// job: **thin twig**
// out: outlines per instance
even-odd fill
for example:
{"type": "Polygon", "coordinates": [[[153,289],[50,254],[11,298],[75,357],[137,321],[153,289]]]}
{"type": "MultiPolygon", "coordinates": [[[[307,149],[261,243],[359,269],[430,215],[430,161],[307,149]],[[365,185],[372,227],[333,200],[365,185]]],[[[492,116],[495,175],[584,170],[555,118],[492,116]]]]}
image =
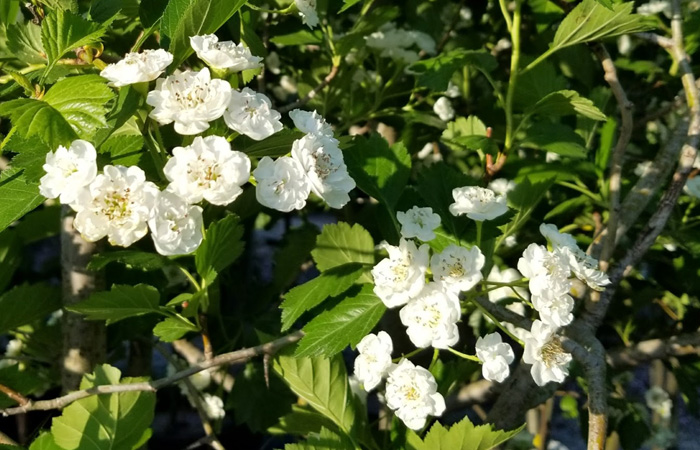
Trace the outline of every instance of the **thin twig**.
{"type": "MultiPolygon", "coordinates": [[[[172,344],[173,349],[191,365],[197,364],[205,359],[202,351],[194,345],[185,339],[175,340],[172,344]]],[[[235,377],[221,367],[217,370],[213,370],[211,373],[212,380],[223,388],[227,392],[231,391],[235,382],[235,377]]]]}
{"type": "Polygon", "coordinates": [[[653,339],[640,342],[631,346],[609,351],[606,357],[607,363],[612,367],[616,369],[621,369],[634,367],[647,362],[658,359],[663,360],[673,356],[679,356],[696,355],[700,354],[700,332],[695,332],[686,334],[674,336],[666,339],[653,339]]]}
{"type": "Polygon", "coordinates": [[[0,414],[7,416],[25,413],[29,411],[61,409],[80,399],[96,395],[138,391],[153,392],[207,369],[225,364],[243,363],[257,356],[267,354],[273,354],[282,348],[298,341],[304,335],[301,330],[265,344],[250,348],[243,349],[219,355],[208,361],[203,361],[168,377],[153,381],[129,384],[109,385],[102,385],[73,392],[58,398],[27,403],[26,405],[0,410],[0,414]]]}
{"type": "Polygon", "coordinates": [[[339,70],[339,66],[333,65],[328,75],[314,88],[303,98],[299,100],[288,105],[282,106],[277,110],[281,113],[285,113],[302,106],[308,102],[312,99],[332,81],[336,76],[339,70]]]}
{"type": "Polygon", "coordinates": [[[0,392],[4,393],[8,397],[16,402],[21,405],[27,404],[30,401],[20,393],[7,386],[0,384],[0,392]]]}
{"type": "Polygon", "coordinates": [[[4,433],[0,430],[0,444],[2,444],[12,446],[19,446],[19,444],[4,433]]]}

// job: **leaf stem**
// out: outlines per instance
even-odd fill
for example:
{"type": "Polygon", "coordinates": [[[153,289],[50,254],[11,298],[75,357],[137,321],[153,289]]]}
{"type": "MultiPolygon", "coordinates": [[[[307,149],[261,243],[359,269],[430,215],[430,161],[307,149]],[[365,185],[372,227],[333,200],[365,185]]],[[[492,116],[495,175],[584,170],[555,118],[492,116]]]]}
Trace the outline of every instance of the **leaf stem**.
{"type": "Polygon", "coordinates": [[[504,325],[489,312],[477,302],[469,299],[482,313],[489,318],[505,333],[515,341],[519,343],[520,345],[524,347],[524,343],[507,329],[504,325]]]}
{"type": "Polygon", "coordinates": [[[398,363],[401,359],[408,359],[425,350],[425,348],[418,348],[408,353],[396,358],[392,359],[392,362],[398,363]]]}
{"type": "Polygon", "coordinates": [[[192,284],[196,291],[200,291],[202,289],[200,285],[194,277],[188,270],[183,267],[178,265],[178,267],[181,271],[186,277],[191,284],[192,284]]]}
{"type": "Polygon", "coordinates": [[[438,348],[434,348],[433,356],[428,370],[431,371],[437,362],[439,355],[439,350],[438,348]]]}
{"type": "Polygon", "coordinates": [[[510,70],[510,75],[506,99],[505,109],[506,117],[506,133],[503,153],[505,158],[513,145],[513,100],[519,74],[520,44],[521,14],[522,0],[515,0],[515,9],[513,13],[513,19],[512,26],[510,30],[512,45],[512,50],[510,70]]]}
{"type": "Polygon", "coordinates": [[[506,23],[506,26],[509,33],[512,33],[513,24],[513,20],[512,20],[507,8],[506,1],[504,0],[499,0],[499,5],[506,23]]]}
{"type": "Polygon", "coordinates": [[[481,363],[481,361],[477,356],[473,355],[469,355],[458,351],[448,346],[447,350],[461,358],[472,361],[476,362],[481,363]]]}

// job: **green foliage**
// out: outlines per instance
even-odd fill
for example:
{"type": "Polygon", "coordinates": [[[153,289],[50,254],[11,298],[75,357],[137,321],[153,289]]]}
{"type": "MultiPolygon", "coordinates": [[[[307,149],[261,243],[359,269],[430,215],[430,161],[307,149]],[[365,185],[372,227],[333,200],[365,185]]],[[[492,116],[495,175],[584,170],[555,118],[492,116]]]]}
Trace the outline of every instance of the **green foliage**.
{"type": "Polygon", "coordinates": [[[369,265],[374,264],[374,243],[370,234],[361,226],[357,224],[351,226],[343,221],[337,224],[325,225],[316,242],[316,247],[311,253],[319,271],[323,272],[336,267],[351,263],[357,263],[369,265]]]}
{"type": "Polygon", "coordinates": [[[365,284],[347,291],[336,306],[318,315],[303,328],[305,335],[300,342],[296,352],[296,356],[331,356],[340,352],[349,345],[354,348],[364,336],[371,332],[386,310],[385,304],[373,293],[373,285],[365,284]]]}
{"type": "Polygon", "coordinates": [[[0,210],[0,231],[4,230],[15,221],[34,209],[44,201],[44,197],[39,194],[38,184],[32,183],[27,183],[22,174],[12,170],[4,170],[0,176],[0,202],[3,206],[0,210]]]}
{"type": "Polygon", "coordinates": [[[437,422],[432,426],[422,441],[418,438],[409,439],[409,445],[414,450],[487,450],[495,447],[508,440],[520,432],[524,427],[524,425],[517,429],[509,431],[493,430],[491,425],[485,425],[475,426],[466,416],[464,419],[448,428],[443,426],[437,422]]]}
{"type": "Polygon", "coordinates": [[[41,39],[41,27],[28,21],[27,23],[22,23],[10,25],[7,29],[7,43],[8,49],[16,58],[29,63],[46,63],[45,52],[41,39]]]}
{"type": "Polygon", "coordinates": [[[543,121],[530,125],[520,143],[524,147],[538,149],[573,158],[585,158],[589,155],[585,145],[585,141],[572,129],[568,126],[563,124],[543,121]]]}
{"type": "Polygon", "coordinates": [[[171,342],[181,338],[189,332],[196,332],[200,331],[200,328],[190,322],[182,316],[176,317],[169,317],[159,323],[154,328],[152,332],[164,342],[171,342]]]}
{"type": "Polygon", "coordinates": [[[99,41],[106,32],[107,23],[101,24],[90,21],[71,11],[62,9],[53,9],[41,23],[41,39],[48,62],[44,74],[45,78],[57,62],[61,58],[67,53],[85,45],[92,44],[99,41]]]}
{"type": "Polygon", "coordinates": [[[256,141],[246,137],[242,136],[236,139],[233,145],[234,148],[245,153],[249,156],[259,158],[264,156],[275,157],[283,156],[289,153],[291,146],[294,141],[303,137],[303,133],[296,131],[285,129],[261,141],[256,141]]]}
{"type": "Polygon", "coordinates": [[[174,56],[173,67],[179,66],[193,51],[190,45],[189,38],[193,36],[213,33],[218,29],[245,4],[247,0],[171,0],[165,9],[161,21],[161,32],[166,36],[163,43],[174,56]]]}
{"type": "Polygon", "coordinates": [[[171,264],[173,262],[165,257],[158,254],[132,250],[121,250],[96,254],[91,260],[88,265],[88,269],[95,271],[102,270],[109,264],[113,262],[117,262],[123,264],[126,268],[141,270],[146,272],[158,270],[171,264]]]}
{"type": "Polygon", "coordinates": [[[36,136],[26,139],[24,139],[16,133],[10,139],[5,146],[6,149],[18,154],[12,160],[13,169],[22,170],[22,177],[29,182],[38,182],[45,173],[43,169],[43,164],[45,163],[46,155],[51,149],[40,139],[36,136]]]}
{"type": "Polygon", "coordinates": [[[195,253],[195,260],[197,271],[207,285],[211,284],[216,278],[220,272],[235,261],[243,251],[244,247],[244,242],[242,241],[243,229],[236,216],[231,215],[222,219],[211,225],[207,230],[204,240],[195,253]]]}
{"type": "Polygon", "coordinates": [[[498,65],[494,56],[487,52],[480,50],[468,50],[458,49],[442,54],[438,56],[420,61],[415,63],[411,66],[411,70],[417,73],[417,84],[438,92],[446,90],[449,82],[455,71],[467,65],[472,67],[487,74],[495,70],[498,65]]]}
{"type": "Polygon", "coordinates": [[[351,450],[355,448],[350,441],[346,438],[325,428],[321,428],[320,433],[310,435],[307,440],[302,443],[290,444],[285,445],[285,450],[351,450]]]}
{"type": "MultiPolygon", "coordinates": [[[[92,449],[101,450],[108,448],[116,450],[136,449],[145,444],[152,432],[149,427],[153,419],[155,406],[155,394],[151,392],[123,392],[123,393],[92,396],[78,400],[64,409],[61,416],[53,419],[51,434],[56,444],[61,448],[66,450],[83,449],[88,450],[92,449]]],[[[143,379],[124,378],[120,381],[121,373],[117,368],[106,365],[96,367],[94,373],[84,376],[80,388],[85,389],[106,384],[128,384],[144,381],[143,379]]]]}
{"type": "Polygon", "coordinates": [[[109,324],[114,323],[125,318],[138,316],[151,313],[160,313],[159,304],[160,295],[157,289],[151,286],[143,284],[138,284],[134,286],[126,285],[113,285],[111,290],[94,293],[84,301],[67,307],[68,310],[85,315],[88,320],[107,320],[109,324]]]}
{"type": "Polygon", "coordinates": [[[606,121],[606,116],[597,108],[596,108],[591,100],[582,97],[577,92],[569,90],[560,90],[562,91],[552,92],[541,99],[531,107],[527,108],[525,112],[527,116],[538,114],[548,116],[557,116],[573,114],[577,113],[581,115],[592,119],[606,121]]]}
{"type": "Polygon", "coordinates": [[[0,333],[5,333],[16,328],[42,318],[54,311],[60,308],[60,295],[58,289],[49,286],[45,284],[24,284],[15,287],[0,296],[0,310],[4,312],[0,316],[0,333]]]}

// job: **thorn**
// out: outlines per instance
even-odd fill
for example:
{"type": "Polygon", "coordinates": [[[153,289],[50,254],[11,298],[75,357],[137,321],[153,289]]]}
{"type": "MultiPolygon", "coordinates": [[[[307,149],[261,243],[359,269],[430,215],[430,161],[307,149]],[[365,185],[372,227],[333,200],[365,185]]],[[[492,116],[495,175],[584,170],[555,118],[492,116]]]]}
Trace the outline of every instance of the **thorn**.
{"type": "Polygon", "coordinates": [[[269,367],[270,355],[269,353],[265,353],[263,357],[263,361],[264,375],[266,386],[269,390],[270,387],[269,382],[269,367]]]}

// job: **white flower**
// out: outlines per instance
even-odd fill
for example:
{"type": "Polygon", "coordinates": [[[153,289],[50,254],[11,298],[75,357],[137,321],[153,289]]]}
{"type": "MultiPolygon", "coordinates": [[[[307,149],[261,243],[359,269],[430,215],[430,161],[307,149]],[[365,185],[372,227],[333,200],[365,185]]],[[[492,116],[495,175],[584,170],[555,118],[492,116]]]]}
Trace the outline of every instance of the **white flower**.
{"type": "Polygon", "coordinates": [[[401,235],[405,238],[411,238],[415,237],[424,242],[433,240],[436,236],[434,230],[440,226],[441,220],[440,215],[433,213],[432,208],[428,207],[420,208],[416,206],[404,212],[397,212],[397,218],[401,226],[401,235]]]}
{"type": "Polygon", "coordinates": [[[502,382],[509,376],[509,364],[513,362],[514,358],[514,354],[510,345],[502,342],[501,334],[497,333],[491,333],[483,337],[479,337],[476,343],[476,355],[482,362],[482,374],[486,380],[498,382],[502,382]]]}
{"type": "Polygon", "coordinates": [[[100,73],[101,76],[109,80],[113,86],[120,87],[136,83],[152,81],[156,79],[173,61],[173,55],[162,49],[155,50],[145,50],[140,53],[128,53],[122,60],[117,63],[107,65],[100,73]]]}
{"type": "MultiPolygon", "coordinates": [[[[618,50],[621,54],[626,56],[630,54],[632,49],[632,41],[629,35],[622,35],[617,39],[618,50]]],[[[636,174],[636,169],[635,172],[636,174]]]]}
{"type": "Polygon", "coordinates": [[[341,208],[350,201],[349,192],[357,186],[348,173],[343,157],[336,140],[321,134],[308,134],[302,138],[294,141],[291,152],[292,158],[299,162],[305,172],[311,190],[325,201],[331,208],[341,208]]]}
{"type": "Polygon", "coordinates": [[[529,285],[530,291],[534,294],[538,294],[541,290],[538,286],[540,279],[549,278],[560,280],[567,280],[570,274],[570,268],[568,262],[560,252],[550,252],[543,246],[532,243],[528,246],[519,260],[517,266],[518,269],[525,277],[530,279],[529,285]]]}
{"type": "Polygon", "coordinates": [[[315,111],[312,112],[296,109],[289,112],[289,116],[293,121],[296,128],[305,133],[320,134],[333,138],[333,131],[331,127],[320,114],[315,111]]]}
{"type": "MultiPolygon", "coordinates": [[[[634,170],[634,174],[639,177],[643,176],[644,175],[652,170],[654,170],[654,162],[650,160],[646,160],[648,161],[644,161],[637,164],[634,170]]],[[[629,37],[626,34],[625,37],[629,37]]]]}
{"type": "Polygon", "coordinates": [[[640,6],[637,9],[637,13],[644,16],[653,15],[661,13],[670,18],[672,13],[671,3],[667,0],[652,0],[640,6]]]}
{"type": "Polygon", "coordinates": [[[210,66],[217,69],[227,69],[233,72],[238,72],[249,69],[255,69],[262,66],[261,62],[263,58],[252,55],[251,51],[241,43],[237,45],[232,41],[228,41],[218,42],[218,37],[212,33],[208,35],[196,36],[190,37],[190,43],[199,58],[206,62],[210,66]]]}
{"type": "Polygon", "coordinates": [[[563,382],[568,375],[568,365],[572,359],[571,354],[565,352],[562,347],[561,342],[558,336],[554,335],[556,329],[536,319],[533,324],[530,332],[525,341],[525,347],[523,357],[523,361],[528,364],[532,364],[531,373],[533,379],[538,386],[542,386],[552,381],[563,382]]]}
{"type": "Polygon", "coordinates": [[[543,289],[541,293],[532,295],[532,303],[535,309],[539,312],[541,321],[555,328],[568,325],[573,321],[573,315],[574,301],[572,297],[567,294],[569,285],[559,284],[550,285],[552,290],[543,289]]]}
{"type": "Polygon", "coordinates": [[[216,205],[226,205],[234,201],[242,192],[241,186],[249,180],[251,164],[249,158],[244,153],[232,150],[227,140],[219,136],[195,137],[191,145],[184,147],[177,147],[172,151],[173,156],[165,165],[164,172],[170,183],[169,188],[189,203],[197,203],[205,199],[209,202],[216,205]]]}
{"type": "Polygon", "coordinates": [[[199,246],[203,240],[202,229],[202,208],[198,206],[192,206],[171,190],[161,191],[158,197],[153,216],[148,223],[156,249],[161,255],[182,255],[194,252],[199,246]]]}
{"type": "MultiPolygon", "coordinates": [[[[525,289],[521,287],[515,287],[515,293],[511,287],[503,286],[488,292],[488,297],[491,302],[496,302],[502,299],[507,298],[521,297],[529,300],[529,292],[525,289]]],[[[511,268],[507,268],[501,271],[497,265],[494,265],[491,270],[487,278],[488,281],[503,283],[509,283],[521,280],[523,276],[515,269],[511,268]]]]}
{"type": "Polygon", "coordinates": [[[174,122],[175,131],[182,135],[192,135],[200,133],[209,128],[209,123],[223,115],[231,97],[231,88],[228,82],[218,79],[211,79],[209,70],[205,68],[198,72],[186,71],[157,81],[155,90],[148,93],[146,102],[155,108],[148,115],[163,125],[174,122]]]}
{"type": "Polygon", "coordinates": [[[257,183],[256,190],[256,197],[259,203],[264,206],[284,212],[301,209],[305,206],[310,191],[310,187],[303,168],[299,162],[290,157],[281,157],[274,161],[268,157],[263,157],[259,162],[257,168],[252,172],[257,183]]]}
{"type": "Polygon", "coordinates": [[[693,197],[700,198],[700,176],[687,179],[684,189],[685,192],[693,197]]]}
{"type": "Polygon", "coordinates": [[[386,401],[389,408],[395,411],[396,416],[403,421],[406,426],[413,430],[419,430],[424,426],[428,416],[441,416],[445,409],[445,402],[443,396],[437,392],[437,384],[432,374],[423,367],[418,367],[405,358],[398,365],[394,365],[390,370],[386,385],[386,401]]]}
{"type": "Polygon", "coordinates": [[[276,75],[279,75],[281,71],[280,68],[280,60],[279,56],[275,51],[270,52],[265,60],[266,61],[265,65],[267,70],[276,75]]]}
{"type": "Polygon", "coordinates": [[[455,112],[449,99],[443,96],[438,99],[435,103],[433,107],[434,112],[440,119],[444,121],[448,121],[454,118],[455,112]]]}
{"type": "Polygon", "coordinates": [[[410,30],[408,34],[416,45],[423,51],[429,54],[436,54],[436,43],[434,39],[428,34],[420,31],[414,30],[410,30]]]}
{"type": "Polygon", "coordinates": [[[357,346],[359,354],[354,363],[354,374],[368,392],[374,389],[382,380],[391,366],[392,362],[391,354],[393,350],[393,344],[390,336],[384,330],[376,334],[369,334],[362,339],[357,346]]]}
{"type": "Polygon", "coordinates": [[[294,0],[297,8],[302,19],[302,22],[312,28],[318,25],[319,19],[316,9],[317,4],[316,0],[294,0]]]}
{"type": "Polygon", "coordinates": [[[455,203],[451,204],[449,208],[451,213],[456,216],[466,214],[470,219],[480,221],[487,220],[491,220],[507,212],[508,208],[506,202],[506,197],[503,195],[496,195],[492,190],[475,186],[467,186],[453,189],[452,193],[455,203]]]}
{"type": "Polygon", "coordinates": [[[673,402],[669,395],[665,390],[658,386],[654,386],[645,393],[645,400],[648,407],[663,418],[667,419],[670,418],[673,402]]]}
{"type": "Polygon", "coordinates": [[[92,144],[83,140],[74,140],[68,149],[60,145],[56,151],[47,153],[43,168],[46,173],[40,180],[39,190],[42,195],[51,199],[59,197],[59,201],[63,204],[70,204],[74,202],[79,191],[93,181],[97,174],[96,151],[92,144]]]}
{"type": "Polygon", "coordinates": [[[567,233],[561,233],[555,225],[542,223],[539,228],[540,232],[551,244],[553,248],[558,249],[563,248],[561,247],[577,248],[577,244],[573,236],[567,233]]]}
{"type": "Polygon", "coordinates": [[[493,180],[489,183],[488,188],[498,195],[506,196],[508,193],[516,188],[516,184],[514,181],[503,178],[500,178],[493,180]]]}
{"type": "Polygon", "coordinates": [[[445,91],[445,96],[451,98],[457,98],[461,96],[461,93],[458,85],[449,80],[447,89],[445,91]]]}
{"type": "Polygon", "coordinates": [[[456,324],[461,315],[459,300],[455,293],[444,289],[436,283],[428,283],[418,296],[410,301],[400,311],[400,318],[403,325],[407,327],[407,333],[411,341],[416,347],[423,348],[430,347],[445,349],[454,345],[458,342],[459,338],[458,328],[456,324]]]}
{"type": "Polygon", "coordinates": [[[550,440],[547,444],[546,450],[569,450],[569,448],[559,441],[555,440],[550,440]]]}
{"type": "Polygon", "coordinates": [[[382,260],[371,270],[375,285],[373,291],[389,309],[406,304],[410,299],[419,295],[425,284],[425,274],[428,266],[429,248],[426,243],[417,248],[415,242],[401,238],[398,248],[384,243],[379,245],[387,250],[389,257],[382,260]]]}
{"type": "Polygon", "coordinates": [[[225,413],[223,400],[220,397],[206,393],[204,393],[202,397],[203,399],[202,405],[208,417],[212,420],[220,420],[224,418],[226,413],[225,413]]]}
{"type": "Polygon", "coordinates": [[[75,202],[72,206],[77,212],[73,225],[87,241],[94,242],[106,236],[111,244],[127,247],[143,237],[148,231],[147,222],[151,217],[159,190],[155,184],[146,180],[144,171],[136,166],[127,167],[107,165],[89,186],[80,191],[75,202]]]}
{"type": "Polygon", "coordinates": [[[234,130],[255,140],[262,140],[281,130],[283,126],[280,120],[282,114],[271,108],[271,103],[268,97],[261,93],[257,93],[246,87],[239,92],[235,90],[231,90],[231,100],[224,115],[224,119],[227,125],[234,130]]]}
{"type": "Polygon", "coordinates": [[[558,249],[558,252],[568,259],[569,265],[571,270],[578,279],[586,283],[592,289],[599,291],[604,290],[606,286],[611,283],[607,274],[598,269],[598,261],[588,255],[577,247],[573,248],[565,248],[558,249]]]}
{"type": "Polygon", "coordinates": [[[8,342],[3,358],[0,361],[0,369],[14,365],[17,363],[16,357],[20,356],[21,353],[24,346],[23,342],[17,339],[13,339],[8,342]]]}
{"type": "Polygon", "coordinates": [[[433,277],[435,281],[443,285],[446,289],[457,292],[466,291],[470,289],[483,279],[481,271],[485,263],[485,257],[477,246],[467,249],[463,247],[451,244],[440,253],[433,255],[430,261],[430,266],[433,273],[433,277]]]}

